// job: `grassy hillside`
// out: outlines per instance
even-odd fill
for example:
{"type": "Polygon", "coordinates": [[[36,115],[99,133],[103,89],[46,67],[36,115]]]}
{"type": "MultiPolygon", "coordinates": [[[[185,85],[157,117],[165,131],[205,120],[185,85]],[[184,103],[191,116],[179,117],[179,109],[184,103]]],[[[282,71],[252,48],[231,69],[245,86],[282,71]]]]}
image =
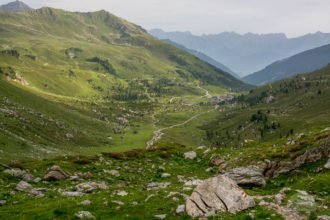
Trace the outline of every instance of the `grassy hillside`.
{"type": "Polygon", "coordinates": [[[309,74],[301,75],[252,90],[247,94],[237,97],[235,107],[227,110],[214,122],[204,126],[213,144],[220,147],[224,146],[238,148],[248,145],[252,140],[253,144],[271,141],[286,140],[292,136],[302,133],[306,133],[321,129],[329,125],[330,121],[329,115],[330,103],[330,65],[320,70],[309,74]]]}
{"type": "Polygon", "coordinates": [[[151,113],[173,97],[195,97],[203,96],[204,92],[199,86],[212,89],[219,94],[229,90],[239,91],[249,88],[246,84],[187,53],[152,37],[140,27],[104,11],[89,13],[78,13],[49,8],[19,13],[0,13],[0,92],[2,107],[0,114],[3,120],[1,126],[5,133],[1,133],[3,158],[15,152],[27,156],[33,156],[36,151],[41,158],[46,155],[76,152],[84,153],[92,152],[146,147],[145,143],[152,137],[153,127],[151,113]]]}
{"type": "Polygon", "coordinates": [[[43,8],[31,12],[10,14],[0,13],[1,37],[1,61],[0,66],[5,67],[10,66],[31,86],[44,92],[67,96],[86,97],[114,95],[114,85],[121,86],[127,88],[130,82],[137,89],[143,90],[146,86],[149,93],[154,93],[158,96],[168,93],[175,93],[178,89],[183,93],[187,90],[192,89],[194,83],[206,83],[228,88],[239,89],[246,88],[246,85],[227,74],[220,71],[192,56],[154,38],[147,34],[142,28],[116,17],[105,11],[89,13],[75,13],[49,8],[43,8]],[[156,91],[158,87],[168,87],[168,92],[156,91]],[[137,79],[146,81],[138,83],[137,79]]]}

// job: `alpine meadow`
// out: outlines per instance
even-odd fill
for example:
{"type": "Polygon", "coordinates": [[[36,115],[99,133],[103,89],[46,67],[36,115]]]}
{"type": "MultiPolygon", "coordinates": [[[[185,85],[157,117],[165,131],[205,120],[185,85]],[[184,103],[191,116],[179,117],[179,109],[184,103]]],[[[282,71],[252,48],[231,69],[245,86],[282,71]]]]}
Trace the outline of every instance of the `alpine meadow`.
{"type": "MultiPolygon", "coordinates": [[[[39,0],[28,1],[1,2],[0,11],[0,219],[8,220],[79,219],[197,219],[252,220],[256,219],[283,220],[330,220],[330,34],[321,28],[316,32],[289,39],[284,34],[264,34],[268,29],[256,33],[238,34],[233,22],[232,30],[222,31],[201,21],[192,26],[187,20],[190,14],[200,16],[202,12],[187,6],[193,2],[203,8],[204,3],[193,0],[177,3],[171,0],[167,4],[173,4],[169,17],[163,17],[162,0],[156,0],[159,4],[141,0],[140,4],[147,9],[145,13],[128,14],[134,8],[128,0],[94,1],[95,6],[104,10],[91,10],[85,0],[78,6],[66,0],[56,2],[39,0]],[[110,5],[128,17],[144,18],[137,24],[112,14],[110,5]],[[191,27],[210,28],[210,32],[199,36],[185,31],[191,27]],[[166,32],[158,29],[173,25],[184,25],[175,32],[166,32]],[[187,11],[178,11],[183,4],[187,11]],[[150,24],[158,24],[149,30],[150,24]],[[155,19],[148,23],[150,16],[155,19]]],[[[236,2],[237,10],[233,10],[228,0],[215,1],[207,0],[229,12],[221,16],[231,22],[231,13],[239,17],[246,10],[254,12],[250,7],[266,10],[260,0],[252,0],[259,4],[252,6],[240,0],[236,2]]],[[[251,27],[263,28],[260,19],[251,19],[251,27]]],[[[286,28],[279,18],[273,26],[286,28]]],[[[330,17],[321,16],[319,22],[330,22],[330,17]]],[[[326,0],[320,0],[325,8],[330,6],[326,0]]],[[[221,17],[213,17],[215,26],[221,17]]],[[[214,13],[210,11],[206,18],[211,19],[214,13]]],[[[312,33],[314,23],[308,23],[312,33]]]]}

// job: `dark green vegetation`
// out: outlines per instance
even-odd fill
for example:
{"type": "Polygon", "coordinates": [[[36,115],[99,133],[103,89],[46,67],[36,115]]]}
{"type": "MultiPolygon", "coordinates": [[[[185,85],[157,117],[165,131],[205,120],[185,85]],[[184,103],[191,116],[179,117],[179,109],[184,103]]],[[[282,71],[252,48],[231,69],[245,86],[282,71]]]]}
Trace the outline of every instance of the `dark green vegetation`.
{"type": "MultiPolygon", "coordinates": [[[[48,8],[43,8],[28,13],[12,14],[0,14],[0,161],[0,171],[8,166],[26,170],[36,177],[43,177],[49,167],[59,165],[73,176],[81,176],[76,180],[63,180],[56,182],[30,181],[33,188],[47,188],[44,197],[37,198],[25,192],[18,192],[15,188],[19,180],[7,174],[0,172],[0,198],[7,202],[0,207],[0,219],[74,219],[77,211],[89,211],[98,219],[154,219],[156,215],[166,214],[168,219],[190,219],[185,214],[175,215],[175,208],[185,202],[182,193],[189,195],[195,186],[184,185],[185,180],[205,179],[217,175],[219,167],[212,165],[209,161],[216,156],[222,158],[229,168],[248,165],[266,159],[274,161],[291,161],[306,151],[327,143],[330,134],[327,128],[330,123],[330,66],[311,74],[301,75],[266,86],[253,89],[229,75],[191,55],[150,36],[141,28],[103,11],[92,13],[74,13],[48,8]],[[90,181],[104,183],[110,188],[97,190],[78,197],[68,197],[61,194],[65,191],[75,191],[78,184],[90,181]],[[210,99],[213,95],[223,96],[230,90],[235,98],[220,105],[211,104],[210,99]],[[148,190],[147,185],[152,182],[170,182],[165,189],[148,190]],[[192,150],[197,151],[197,158],[193,160],[184,159],[183,153],[192,150]],[[88,199],[92,205],[79,204],[88,199]],[[120,175],[113,174],[113,170],[118,171],[120,175]]],[[[308,163],[297,170],[269,180],[266,187],[246,189],[249,194],[258,196],[273,195],[285,187],[293,188],[287,199],[296,200],[296,190],[305,190],[317,198],[316,207],[301,214],[312,219],[316,216],[329,213],[330,204],[328,182],[330,177],[329,170],[322,169],[327,159],[323,158],[315,163],[308,163]]],[[[215,219],[283,219],[281,215],[271,208],[258,205],[254,208],[237,214],[218,214],[215,219]]]]}
{"type": "Polygon", "coordinates": [[[330,63],[330,45],[327,45],[320,47],[300,53],[291,57],[275,62],[266,67],[262,70],[247,76],[242,79],[247,83],[255,85],[260,85],[291,77],[298,74],[311,72],[317,70],[326,66],[330,63]]]}

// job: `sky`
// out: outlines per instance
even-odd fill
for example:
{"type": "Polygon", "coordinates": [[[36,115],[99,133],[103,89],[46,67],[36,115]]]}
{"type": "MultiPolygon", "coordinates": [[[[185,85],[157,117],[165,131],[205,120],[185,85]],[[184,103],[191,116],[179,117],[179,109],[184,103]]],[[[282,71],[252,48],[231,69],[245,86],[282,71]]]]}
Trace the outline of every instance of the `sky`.
{"type": "MultiPolygon", "coordinates": [[[[44,6],[64,9],[72,11],[94,11],[102,9],[106,10],[120,17],[124,18],[149,30],[153,28],[158,28],[168,31],[189,31],[195,34],[213,34],[223,32],[229,32],[233,31],[241,34],[249,32],[262,34],[263,33],[284,33],[290,37],[294,37],[319,31],[324,32],[330,32],[330,0],[22,0],[35,9],[44,6]]],[[[0,0],[0,4],[4,4],[12,0],[0,0]]]]}

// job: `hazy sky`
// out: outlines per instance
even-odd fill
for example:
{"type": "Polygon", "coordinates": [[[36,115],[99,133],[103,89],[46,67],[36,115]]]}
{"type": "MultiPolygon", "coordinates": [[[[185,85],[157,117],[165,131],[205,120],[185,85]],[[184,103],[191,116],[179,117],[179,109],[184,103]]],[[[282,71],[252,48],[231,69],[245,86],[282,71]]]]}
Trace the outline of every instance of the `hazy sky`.
{"type": "MultiPolygon", "coordinates": [[[[190,31],[196,34],[207,33],[217,33],[227,31],[234,31],[240,33],[252,32],[257,33],[266,33],[283,32],[291,37],[317,31],[330,32],[330,0],[25,0],[26,3],[35,8],[46,6],[65,9],[73,11],[92,11],[104,9],[116,15],[142,26],[147,29],[156,28],[160,28],[169,31],[190,31]]],[[[1,5],[11,0],[0,0],[1,5]]]]}

